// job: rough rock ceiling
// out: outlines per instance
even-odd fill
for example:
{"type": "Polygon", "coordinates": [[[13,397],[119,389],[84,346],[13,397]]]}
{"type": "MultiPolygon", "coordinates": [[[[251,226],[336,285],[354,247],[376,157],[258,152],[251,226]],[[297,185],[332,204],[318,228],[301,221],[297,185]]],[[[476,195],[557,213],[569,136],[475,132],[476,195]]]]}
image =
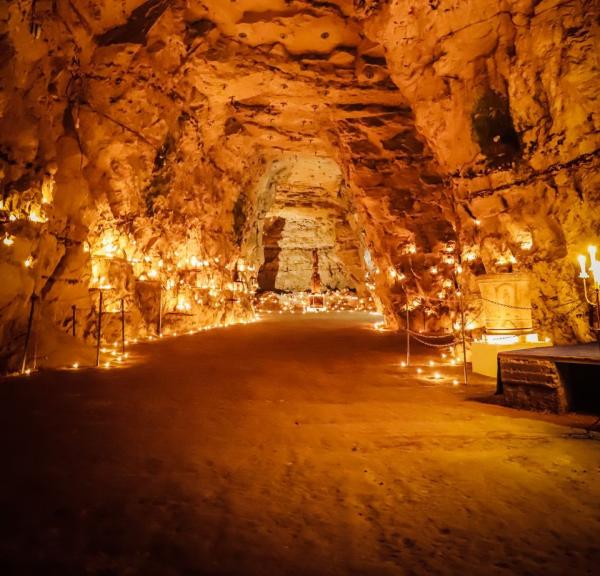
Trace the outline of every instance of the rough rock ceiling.
{"type": "MultiPolygon", "coordinates": [[[[322,2],[303,0],[155,0],[17,1],[2,5],[0,16],[0,150],[4,244],[0,260],[2,278],[12,279],[0,289],[1,340],[9,343],[7,357],[19,346],[31,294],[39,295],[53,325],[64,323],[73,300],[85,303],[88,334],[93,330],[92,256],[115,243],[130,262],[132,279],[154,271],[168,284],[177,281],[163,272],[192,259],[210,262],[213,283],[227,282],[239,258],[260,267],[264,222],[316,208],[348,226],[335,226],[341,252],[368,248],[376,264],[370,274],[389,320],[398,316],[405,295],[387,273],[393,269],[406,275],[410,292],[425,297],[438,294],[453,272],[448,266],[441,276],[429,273],[453,250],[457,260],[475,253],[463,280],[470,293],[477,293],[477,275],[502,269],[498,262],[513,261],[533,272],[537,321],[553,317],[546,329],[558,339],[586,338],[590,334],[580,307],[564,315],[552,306],[573,299],[570,262],[582,243],[600,233],[598,219],[589,217],[598,207],[597,5],[594,1],[472,0],[345,0],[322,2]],[[331,182],[316,185],[312,163],[288,161],[293,155],[321,159],[340,168],[331,182]],[[339,198],[320,191],[338,189],[339,198]],[[160,274],[151,266],[163,261],[160,274]]],[[[432,318],[448,319],[449,306],[432,303],[432,318]]],[[[143,317],[143,306],[130,289],[127,303],[143,317]]],[[[214,304],[211,314],[232,313],[214,304]]]]}

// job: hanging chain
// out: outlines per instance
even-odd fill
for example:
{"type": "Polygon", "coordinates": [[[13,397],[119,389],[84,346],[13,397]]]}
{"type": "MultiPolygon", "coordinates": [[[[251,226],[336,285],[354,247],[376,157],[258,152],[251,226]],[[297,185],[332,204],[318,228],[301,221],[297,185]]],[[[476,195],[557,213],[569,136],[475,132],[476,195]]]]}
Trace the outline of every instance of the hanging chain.
{"type": "Polygon", "coordinates": [[[480,299],[486,302],[487,302],[504,307],[513,309],[526,310],[530,311],[534,309],[531,306],[527,307],[523,306],[512,305],[504,303],[498,302],[482,297],[480,299]]]}

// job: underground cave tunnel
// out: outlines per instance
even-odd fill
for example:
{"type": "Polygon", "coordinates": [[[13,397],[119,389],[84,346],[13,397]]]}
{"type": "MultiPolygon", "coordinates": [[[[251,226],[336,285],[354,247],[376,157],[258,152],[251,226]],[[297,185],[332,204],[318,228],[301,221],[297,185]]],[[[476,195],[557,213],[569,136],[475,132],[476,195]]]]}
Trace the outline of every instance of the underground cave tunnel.
{"type": "Polygon", "coordinates": [[[260,575],[592,574],[600,559],[598,412],[600,356],[600,177],[598,173],[598,3],[593,0],[201,0],[14,0],[0,5],[0,443],[0,570],[2,574],[260,575]]]}

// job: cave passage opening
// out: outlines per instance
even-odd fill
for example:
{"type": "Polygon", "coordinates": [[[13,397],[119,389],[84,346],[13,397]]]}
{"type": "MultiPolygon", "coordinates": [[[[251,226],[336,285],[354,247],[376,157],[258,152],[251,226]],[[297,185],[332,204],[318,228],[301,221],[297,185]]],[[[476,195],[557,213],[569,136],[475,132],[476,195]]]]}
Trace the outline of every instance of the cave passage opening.
{"type": "Polygon", "coordinates": [[[366,273],[363,256],[365,249],[363,237],[358,230],[356,213],[345,183],[340,165],[330,156],[304,153],[285,154],[271,163],[257,192],[254,220],[248,228],[244,249],[257,272],[255,286],[259,298],[272,298],[274,294],[301,298],[314,289],[314,274],[319,274],[319,292],[341,294],[353,298],[366,293],[366,273]]]}

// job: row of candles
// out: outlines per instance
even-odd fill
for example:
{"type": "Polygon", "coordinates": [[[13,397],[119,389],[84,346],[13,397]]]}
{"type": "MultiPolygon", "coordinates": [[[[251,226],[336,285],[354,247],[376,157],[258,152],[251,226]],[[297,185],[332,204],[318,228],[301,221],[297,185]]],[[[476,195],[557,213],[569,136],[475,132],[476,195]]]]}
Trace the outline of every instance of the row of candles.
{"type": "Polygon", "coordinates": [[[256,310],[262,312],[299,312],[304,313],[308,312],[355,311],[374,311],[374,302],[371,296],[360,297],[354,292],[348,289],[329,291],[318,294],[297,291],[285,293],[265,292],[256,296],[256,310]]]}
{"type": "Polygon", "coordinates": [[[245,263],[243,259],[238,259],[231,264],[227,264],[219,257],[200,256],[184,245],[165,253],[144,254],[139,248],[136,241],[124,235],[108,230],[98,237],[94,243],[84,245],[84,250],[90,252],[92,264],[90,287],[105,290],[116,289],[115,282],[110,280],[111,275],[119,276],[120,271],[113,272],[113,262],[126,261],[134,276],[139,282],[155,282],[163,292],[165,310],[183,313],[190,313],[195,305],[216,305],[223,302],[223,298],[235,299],[250,294],[256,283],[256,267],[245,263]]]}
{"type": "MultiPolygon", "coordinates": [[[[590,257],[590,264],[589,271],[593,274],[596,290],[598,290],[600,283],[600,266],[595,257],[596,251],[594,247],[590,247],[589,253],[590,257]]],[[[108,352],[114,358],[105,361],[102,366],[109,369],[113,364],[118,365],[128,358],[128,353],[121,354],[114,350],[109,350],[104,347],[103,352],[108,352]]],[[[461,363],[455,356],[451,356],[449,361],[447,353],[441,353],[442,360],[439,365],[457,366],[461,363]]],[[[436,369],[429,375],[424,377],[436,381],[442,381],[448,379],[440,371],[436,369]]],[[[577,259],[580,261],[581,268],[580,277],[584,279],[588,279],[585,257],[577,259]]],[[[207,326],[199,329],[186,331],[189,335],[200,331],[222,326],[228,324],[219,324],[214,326],[207,326]]],[[[425,369],[420,365],[416,365],[415,371],[419,378],[425,373],[425,369]]],[[[270,292],[265,298],[272,301],[276,298],[279,302],[280,296],[270,292]]],[[[299,295],[286,295],[288,300],[290,300],[290,296],[298,298],[297,303],[301,299],[305,299],[307,295],[303,293],[299,295]]],[[[426,365],[432,369],[436,368],[438,364],[433,360],[429,360],[426,365]]],[[[405,369],[409,367],[405,361],[399,363],[400,368],[405,369]]],[[[459,379],[453,378],[451,383],[455,386],[460,384],[459,379]]],[[[350,295],[349,300],[360,300],[357,296],[350,295]]],[[[80,364],[74,363],[72,369],[78,369],[80,364]]],[[[156,337],[150,336],[146,339],[151,342],[156,337]]],[[[172,332],[171,336],[177,336],[177,332],[172,332]]],[[[113,346],[117,347],[118,342],[115,342],[113,346]]],[[[139,340],[135,339],[131,341],[136,342],[139,340]]]]}
{"type": "MultiPolygon", "coordinates": [[[[84,244],[84,248],[91,252],[92,260],[104,257],[110,259],[122,257],[128,261],[140,281],[152,280],[163,281],[169,299],[174,292],[174,309],[181,312],[191,311],[193,299],[199,305],[201,299],[193,292],[198,289],[207,290],[211,298],[219,298],[224,291],[252,294],[255,268],[237,260],[236,267],[238,272],[248,271],[251,275],[251,282],[223,282],[230,268],[221,264],[219,258],[210,258],[181,254],[181,250],[177,250],[165,259],[155,256],[127,256],[124,244],[134,248],[131,253],[139,253],[134,239],[123,243],[124,235],[117,232],[109,231],[101,236],[96,245],[84,244]],[[194,284],[187,282],[174,272],[205,271],[204,279],[196,277],[194,284]],[[217,282],[215,275],[221,277],[221,281],[217,282]]],[[[453,286],[457,296],[461,296],[460,285],[456,280],[463,271],[461,262],[468,263],[475,262],[479,257],[476,249],[472,247],[464,250],[460,258],[456,259],[454,245],[450,243],[443,248],[441,264],[448,267],[452,277],[444,277],[444,268],[439,265],[430,266],[428,270],[431,275],[441,277],[440,289],[437,293],[440,302],[444,302],[453,286]]],[[[26,210],[12,208],[7,211],[4,201],[0,199],[0,210],[8,214],[8,222],[14,222],[24,219],[34,223],[43,223],[47,221],[44,205],[51,203],[53,184],[45,180],[41,202],[30,202],[26,210]]],[[[586,270],[586,256],[578,256],[581,271],[579,277],[584,280],[585,299],[599,310],[600,264],[596,257],[596,248],[592,246],[588,250],[590,265],[586,270]],[[589,271],[592,275],[596,292],[596,303],[588,298],[586,280],[590,278],[589,271]]],[[[112,286],[106,277],[92,270],[91,287],[110,290],[112,286]]],[[[393,266],[388,272],[391,282],[403,282],[407,277],[393,266]]],[[[518,260],[512,255],[498,257],[497,265],[515,264],[518,260]]],[[[8,248],[15,244],[15,235],[5,232],[2,242],[8,248]]],[[[409,310],[415,309],[423,305],[423,299],[416,295],[408,304],[409,310]]],[[[36,261],[31,255],[23,260],[24,267],[31,269],[36,261]]],[[[521,250],[530,250],[533,242],[530,237],[521,242],[521,250]]],[[[405,254],[416,254],[417,250],[415,244],[407,244],[405,254]]],[[[472,319],[466,323],[465,328],[470,331],[479,327],[472,319]]],[[[283,309],[292,310],[297,307],[297,303],[282,304],[283,309]]],[[[454,321],[453,330],[461,330],[462,321],[454,321]]],[[[341,309],[342,304],[332,303],[326,309],[341,309]]],[[[425,315],[432,315],[436,312],[430,307],[424,309],[425,315]]],[[[374,283],[367,282],[367,287],[374,291],[374,283]]],[[[359,309],[366,304],[362,301],[353,309],[359,309]]],[[[374,301],[369,297],[371,306],[374,301]]]]}
{"type": "MultiPolygon", "coordinates": [[[[127,364],[126,360],[133,360],[135,356],[126,351],[122,351],[124,346],[129,347],[136,344],[157,342],[165,339],[169,337],[175,337],[187,335],[191,335],[235,325],[242,324],[249,324],[258,321],[258,316],[253,316],[252,318],[240,319],[233,321],[225,321],[187,329],[167,331],[167,330],[160,334],[126,339],[122,342],[118,339],[109,344],[104,345],[100,349],[103,358],[98,367],[105,369],[123,367],[127,364]]],[[[78,370],[86,367],[79,362],[74,362],[68,367],[72,370],[78,370]]],[[[31,374],[31,368],[25,371],[26,376],[31,374]]]]}
{"type": "MultiPolygon", "coordinates": [[[[45,179],[42,185],[39,197],[25,202],[19,202],[15,194],[11,200],[0,199],[0,215],[11,224],[16,224],[23,221],[35,224],[43,224],[47,222],[48,218],[45,212],[48,206],[52,201],[54,185],[53,180],[45,179]]],[[[13,247],[17,239],[16,235],[5,230],[2,240],[2,244],[7,247],[13,247]]],[[[35,263],[35,259],[32,254],[23,259],[22,263],[25,268],[32,268],[35,263]]]]}
{"type": "MultiPolygon", "coordinates": [[[[446,353],[441,353],[442,361],[429,360],[425,363],[414,366],[417,378],[427,378],[436,381],[443,381],[449,378],[438,369],[438,366],[456,367],[461,365],[461,361],[453,357],[448,361],[444,361],[447,357],[446,353]]],[[[455,377],[451,377],[451,382],[453,386],[457,386],[462,382],[455,377]]],[[[401,361],[399,365],[401,369],[408,369],[409,365],[405,361],[401,361]]]]}

